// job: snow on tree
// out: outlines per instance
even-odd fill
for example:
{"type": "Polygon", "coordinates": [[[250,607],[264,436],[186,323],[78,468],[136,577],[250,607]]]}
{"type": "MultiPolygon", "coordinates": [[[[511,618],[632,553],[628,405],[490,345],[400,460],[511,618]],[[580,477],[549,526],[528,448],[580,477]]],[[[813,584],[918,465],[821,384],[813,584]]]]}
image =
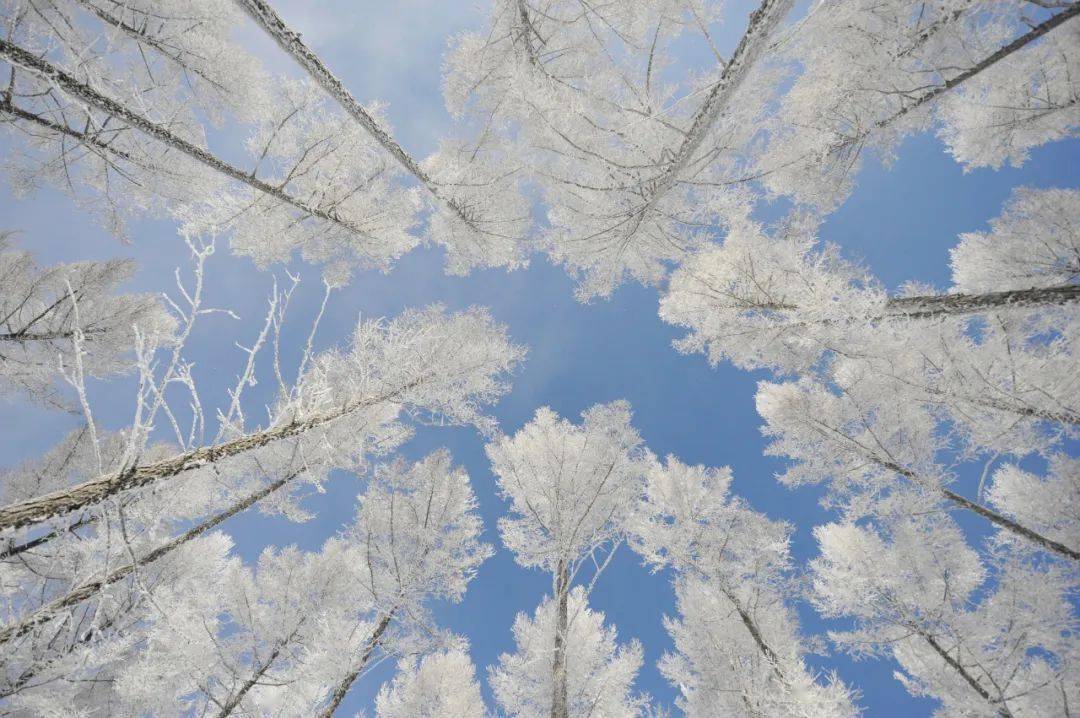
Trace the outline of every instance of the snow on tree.
{"type": "Polygon", "coordinates": [[[750,16],[744,36],[729,59],[718,56],[709,27],[720,11],[714,3],[670,1],[595,3],[506,1],[493,4],[487,31],[461,35],[447,63],[446,98],[451,111],[466,112],[505,134],[543,193],[550,227],[540,241],[548,254],[579,279],[578,297],[607,296],[627,278],[654,285],[666,274],[668,265],[706,241],[700,227],[746,213],[748,197],[737,187],[724,187],[720,179],[735,157],[726,149],[743,145],[752,133],[753,119],[763,110],[759,85],[751,90],[749,79],[792,3],[768,0],[750,16]],[[716,63],[706,73],[675,84],[667,76],[677,42],[687,34],[700,35],[715,55],[716,63]]]}
{"type": "Polygon", "coordinates": [[[204,132],[197,111],[219,122],[231,115],[248,121],[267,107],[266,80],[256,59],[242,51],[231,35],[239,13],[213,0],[115,3],[108,0],[67,0],[32,7],[22,3],[6,3],[3,60],[7,65],[4,91],[0,95],[0,116],[19,148],[5,163],[16,191],[29,191],[43,183],[60,188],[102,220],[108,229],[124,237],[128,220],[149,210],[159,214],[174,203],[200,200],[220,190],[223,182],[210,168],[176,150],[184,144],[204,146],[204,132]],[[146,131],[159,132],[159,138],[148,137],[146,131]]]}
{"type": "MultiPolygon", "coordinates": [[[[640,437],[630,424],[630,406],[624,401],[594,406],[583,413],[580,427],[558,417],[552,410],[543,407],[515,436],[498,438],[485,447],[501,493],[511,501],[510,514],[498,520],[503,544],[512,551],[518,564],[527,568],[539,568],[552,574],[553,599],[538,610],[536,625],[550,611],[554,625],[545,629],[552,653],[551,672],[544,685],[552,693],[545,698],[534,696],[529,701],[542,701],[554,718],[567,718],[578,713],[571,706],[569,651],[573,651],[574,623],[581,618],[572,610],[571,585],[586,561],[597,561],[597,555],[607,550],[607,561],[624,538],[625,524],[641,491],[644,451],[640,437]]],[[[588,597],[583,593],[578,600],[583,608],[588,597]]]]}
{"type": "Polygon", "coordinates": [[[232,559],[232,571],[225,573],[218,595],[178,593],[154,597],[159,610],[147,631],[147,644],[117,679],[122,699],[133,706],[155,706],[154,714],[171,712],[175,705],[216,715],[331,714],[357,678],[377,660],[376,652],[394,656],[400,641],[414,651],[417,642],[406,634],[418,627],[431,634],[426,608],[432,599],[460,600],[477,567],[491,552],[478,538],[481,528],[467,474],[452,466],[449,453],[441,450],[410,466],[401,460],[378,466],[359,498],[356,519],[318,552],[307,553],[291,548],[264,552],[254,572],[232,559]]]}
{"type": "Polygon", "coordinates": [[[466,718],[486,718],[487,712],[481,696],[475,668],[466,652],[461,649],[432,653],[420,659],[404,659],[399,663],[397,676],[379,690],[375,705],[375,717],[380,718],[440,718],[445,715],[466,718]]]}
{"type": "Polygon", "coordinates": [[[0,508],[0,527],[7,529],[30,525],[95,504],[121,492],[149,485],[211,465],[223,470],[232,459],[243,462],[264,450],[275,451],[282,441],[288,454],[288,440],[299,437],[315,450],[314,455],[353,445],[347,438],[355,435],[358,427],[392,427],[403,414],[491,429],[491,421],[480,411],[508,389],[503,378],[522,358],[523,350],[508,341],[504,328],[494,324],[486,310],[474,309],[447,316],[438,306],[421,311],[410,310],[391,321],[368,321],[357,324],[348,351],[332,349],[312,358],[293,391],[286,388],[273,408],[268,426],[251,432],[227,422],[220,442],[190,449],[152,462],[129,462],[119,468],[66,488],[0,508]]]}
{"type": "Polygon", "coordinates": [[[937,125],[955,157],[969,167],[1001,165],[1004,161],[1021,162],[1032,147],[1075,134],[1076,63],[1077,6],[1070,4],[1046,7],[1020,2],[944,2],[922,5],[915,12],[909,3],[829,0],[816,4],[786,40],[777,60],[786,60],[797,75],[768,124],[766,146],[754,154],[747,176],[759,180],[767,190],[830,210],[851,191],[863,149],[870,146],[890,159],[902,138],[937,125]]]}
{"type": "Polygon", "coordinates": [[[174,321],[157,297],[149,294],[116,294],[115,289],[135,272],[134,262],[122,260],[68,263],[42,268],[35,263],[30,253],[16,250],[8,245],[11,235],[0,233],[0,379],[11,390],[19,391],[45,404],[62,406],[65,402],[55,384],[63,372],[72,370],[77,352],[86,375],[100,377],[132,367],[136,332],[149,344],[167,343],[174,329],[174,321]]]}
{"type": "MultiPolygon", "coordinates": [[[[143,374],[135,424],[130,431],[110,437],[87,426],[41,462],[21,467],[5,478],[7,507],[48,504],[51,508],[20,531],[9,534],[0,558],[3,573],[5,625],[0,634],[6,650],[9,693],[29,696],[72,670],[72,660],[97,670],[87,657],[99,646],[103,659],[114,654],[109,641],[137,640],[146,610],[157,610],[155,587],[168,588],[218,525],[254,505],[298,521],[311,517],[297,503],[305,487],[318,486],[333,468],[362,470],[369,459],[399,446],[410,434],[406,419],[472,423],[488,430],[491,423],[479,411],[506,390],[503,377],[522,356],[482,309],[447,316],[439,307],[405,314],[392,322],[370,321],[358,324],[351,349],[304,356],[295,388],[285,386],[271,414],[290,428],[286,431],[247,431],[239,395],[252,377],[253,359],[270,332],[277,331],[286,300],[276,295],[261,335],[248,351],[248,365],[238,379],[231,406],[220,409],[221,431],[210,446],[190,446],[197,435],[176,434],[179,448],[146,443],[157,418],[180,429],[160,387],[174,380],[189,387],[184,361],[174,357],[164,374],[143,374]],[[101,477],[143,476],[149,483],[102,485],[101,477]],[[183,482],[161,482],[161,478],[184,474],[183,482]],[[88,484],[104,491],[86,493],[88,484]]],[[[426,497],[471,512],[471,493],[442,488],[426,497]]],[[[429,588],[446,597],[459,597],[466,579],[447,580],[429,588]]],[[[196,281],[186,322],[205,313],[196,281]]],[[[416,598],[408,594],[398,597],[404,611],[416,613],[416,598]]],[[[429,551],[442,562],[435,568],[451,567],[438,542],[429,551]]],[[[449,458],[440,454],[428,473],[437,475],[449,458]]],[[[460,471],[451,473],[451,488],[466,480],[460,471]]]]}
{"type": "Polygon", "coordinates": [[[430,239],[448,249],[448,272],[465,273],[474,266],[516,266],[522,263],[522,241],[529,222],[529,209],[517,189],[514,170],[505,166],[505,159],[497,150],[485,131],[474,146],[445,142],[436,154],[423,163],[417,162],[392,136],[385,121],[364,108],[321,60],[264,0],[234,0],[237,5],[288,54],[292,57],[337,104],[408,173],[418,181],[433,201],[431,207],[434,213],[429,228],[430,239]]]}
{"type": "Polygon", "coordinates": [[[1079,696],[1074,676],[1076,669],[1076,618],[1068,596],[1075,590],[1075,571],[1031,558],[1023,548],[992,550],[985,566],[952,521],[940,514],[906,518],[878,525],[831,524],[815,529],[822,555],[812,561],[813,601],[826,616],[851,618],[852,630],[831,632],[831,639],[856,657],[891,656],[902,668],[896,675],[910,693],[941,700],[937,716],[1007,716],[1066,715],[1079,696]]]}
{"type": "Polygon", "coordinates": [[[632,693],[632,683],[642,663],[642,649],[636,641],[619,646],[615,628],[604,626],[604,614],[588,608],[586,589],[578,585],[568,592],[567,603],[568,623],[562,628],[557,601],[547,596],[532,616],[520,613],[514,622],[515,654],[501,654],[498,665],[489,668],[489,681],[499,705],[506,714],[521,718],[546,718],[550,716],[621,718],[642,715],[648,698],[632,693]],[[565,689],[555,685],[557,660],[564,661],[565,689]],[[552,646],[560,632],[566,635],[562,654],[552,652],[552,646]],[[555,697],[564,694],[562,707],[555,697]]]}
{"type": "Polygon", "coordinates": [[[966,294],[1057,287],[1075,285],[1080,277],[1080,190],[1017,188],[1013,193],[1000,216],[990,221],[991,231],[986,233],[969,233],[962,235],[960,243],[951,250],[952,273],[955,290],[966,294]]]}
{"type": "Polygon", "coordinates": [[[656,461],[649,472],[643,501],[633,525],[634,546],[654,568],[673,567],[679,618],[664,621],[676,649],[662,658],[659,668],[680,693],[678,704],[686,716],[801,716],[812,718],[857,716],[850,690],[834,675],[820,681],[806,664],[807,643],[800,635],[792,601],[797,594],[789,548],[792,527],[756,512],[730,493],[731,470],[688,466],[669,456],[663,465],[656,461]]]}

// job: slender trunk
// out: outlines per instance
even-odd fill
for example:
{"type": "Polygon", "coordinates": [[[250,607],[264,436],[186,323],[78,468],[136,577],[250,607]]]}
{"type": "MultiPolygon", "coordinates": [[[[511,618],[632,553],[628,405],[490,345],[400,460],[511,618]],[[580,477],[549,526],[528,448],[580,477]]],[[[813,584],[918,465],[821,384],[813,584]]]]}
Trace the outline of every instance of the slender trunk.
{"type": "Polygon", "coordinates": [[[140,164],[131,154],[115,148],[107,142],[92,134],[74,129],[66,125],[57,123],[13,105],[9,97],[5,97],[4,101],[0,103],[0,113],[6,113],[17,119],[32,123],[51,131],[71,137],[87,147],[105,152],[117,158],[136,164],[140,164]]]}
{"type": "Polygon", "coordinates": [[[77,530],[96,521],[96,516],[86,516],[63,528],[54,530],[37,537],[18,544],[12,543],[0,550],[0,560],[11,558],[40,547],[60,536],[77,530]]]}
{"type": "Polygon", "coordinates": [[[1009,43],[966,70],[947,80],[942,84],[926,93],[891,117],[876,124],[875,128],[880,129],[920,106],[932,101],[938,97],[1031,43],[1080,13],[1080,3],[1074,2],[1066,9],[1034,27],[1028,32],[1009,43]]]}
{"type": "Polygon", "coordinates": [[[267,445],[277,441],[296,436],[345,416],[357,410],[394,399],[424,381],[422,377],[375,398],[355,401],[337,410],[319,414],[305,420],[295,420],[280,426],[251,434],[218,445],[191,450],[157,462],[135,466],[123,471],[103,475],[74,486],[0,508],[0,530],[12,529],[43,521],[99,502],[122,491],[151,484],[267,445]]]}
{"type": "Polygon", "coordinates": [[[265,661],[260,664],[250,678],[246,680],[237,692],[230,695],[226,702],[221,705],[221,710],[216,714],[216,718],[224,718],[230,715],[239,705],[248,692],[257,685],[262,676],[271,668],[284,649],[295,637],[299,630],[299,625],[289,636],[277,643],[265,661]]]}
{"type": "Polygon", "coordinates": [[[569,718],[566,654],[568,634],[568,613],[569,571],[565,562],[560,561],[556,570],[555,590],[556,612],[552,677],[552,699],[551,718],[569,718]]]}
{"type": "Polygon", "coordinates": [[[998,700],[994,700],[986,689],[955,659],[949,653],[943,649],[933,636],[916,629],[936,653],[968,683],[978,695],[992,705],[996,706],[998,714],[1002,718],[1013,718],[1012,713],[998,700]]]}
{"type": "Polygon", "coordinates": [[[40,608],[22,620],[0,630],[0,645],[24,635],[37,626],[49,621],[62,611],[90,598],[107,587],[122,580],[139,569],[163,557],[195,538],[203,534],[281,488],[298,476],[297,472],[279,479],[258,490],[232,506],[146,554],[135,561],[114,570],[103,578],[85,583],[40,608]]]}
{"type": "Polygon", "coordinates": [[[161,55],[174,63],[186,72],[190,72],[206,81],[221,91],[227,90],[197,67],[192,67],[185,63],[179,54],[177,48],[171,48],[154,37],[147,35],[144,31],[130,25],[121,18],[110,14],[89,0],[75,0],[105,24],[117,29],[138,42],[151,48],[161,55]]]}
{"type": "Polygon", "coordinates": [[[438,185],[388,132],[360,104],[314,52],[303,43],[300,34],[290,29],[266,0],[234,0],[276,44],[298,64],[374,139],[408,172],[414,176],[435,198],[444,204],[463,222],[475,231],[483,233],[474,218],[470,217],[458,203],[442,194],[438,185]]]}
{"type": "Polygon", "coordinates": [[[357,663],[336,687],[326,707],[319,714],[320,718],[331,718],[345,697],[354,682],[363,671],[380,642],[392,619],[395,610],[391,610],[388,614],[382,617],[368,641],[364,651],[357,663]]]}
{"type": "Polygon", "coordinates": [[[631,235],[637,230],[645,216],[678,183],[680,173],[685,170],[704,141],[710,129],[725,110],[765,48],[769,37],[793,6],[795,0],[765,0],[750,16],[748,26],[730,60],[724,67],[720,77],[697,112],[683,142],[660,175],[652,180],[653,189],[648,194],[645,202],[634,210],[635,220],[627,234],[631,235]]]}
{"type": "MultiPolygon", "coordinates": [[[[0,333],[0,342],[20,342],[51,341],[70,340],[75,338],[75,330],[65,330],[67,331],[49,332],[25,332],[25,331],[6,333],[0,333]]],[[[81,335],[88,338],[105,333],[104,329],[80,330],[81,335]]]]}
{"type": "MultiPolygon", "coordinates": [[[[23,49],[0,38],[0,59],[22,68],[53,84],[67,95],[101,111],[117,117],[148,136],[179,151],[215,171],[247,185],[268,196],[292,206],[304,213],[336,224],[364,237],[370,236],[354,224],[338,217],[333,213],[313,206],[262,180],[222,160],[209,152],[174,134],[167,128],[138,114],[42,59],[23,49]]],[[[4,109],[10,112],[10,102],[4,109]]],[[[70,131],[64,133],[73,136],[70,131]]]]}
{"type": "MultiPolygon", "coordinates": [[[[852,323],[865,321],[874,322],[897,318],[920,319],[953,316],[963,316],[984,312],[1020,308],[1063,306],[1080,301],[1080,284],[1067,284],[1041,288],[1014,289],[976,294],[952,293],[940,295],[927,295],[888,298],[881,309],[866,315],[852,315],[839,319],[826,319],[794,322],[786,326],[795,327],[822,324],[852,323]]],[[[774,312],[797,311],[801,306],[789,303],[745,301],[742,305],[729,308],[735,310],[774,312]]]]}
{"type": "Polygon", "coordinates": [[[782,684],[788,685],[780,669],[778,657],[771,647],[766,643],[756,623],[733,594],[721,586],[720,590],[731,603],[763,656],[771,667],[773,673],[782,684]]]}
{"type": "Polygon", "coordinates": [[[917,484],[934,490],[959,507],[969,510],[984,518],[999,527],[1039,545],[1049,551],[1076,561],[1080,561],[1080,552],[1042,535],[1037,532],[1002,515],[983,505],[970,500],[922,476],[891,461],[883,460],[872,455],[867,458],[875,463],[905,477],[917,484]]]}

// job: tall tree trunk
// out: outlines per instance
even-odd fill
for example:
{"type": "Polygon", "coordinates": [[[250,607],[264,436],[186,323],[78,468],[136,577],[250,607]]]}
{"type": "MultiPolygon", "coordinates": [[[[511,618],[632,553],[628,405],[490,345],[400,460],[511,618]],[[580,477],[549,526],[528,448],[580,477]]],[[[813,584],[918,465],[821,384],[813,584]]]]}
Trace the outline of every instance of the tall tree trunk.
{"type": "Polygon", "coordinates": [[[295,472],[277,480],[254,492],[225,510],[204,521],[191,529],[151,551],[135,561],[114,570],[103,578],[85,583],[40,608],[22,620],[0,630],[0,645],[26,634],[35,627],[52,619],[60,612],[90,598],[105,588],[124,579],[139,569],[165,556],[195,538],[203,534],[281,488],[297,477],[301,472],[295,472]]]}
{"type": "MultiPolygon", "coordinates": [[[[332,212],[317,208],[262,180],[222,160],[209,152],[174,134],[168,129],[140,115],[114,100],[101,94],[88,85],[29,52],[0,38],[0,58],[33,74],[55,85],[64,93],[97,109],[119,118],[148,136],[179,151],[215,171],[249,186],[268,196],[290,205],[304,213],[333,223],[361,236],[371,239],[370,235],[357,226],[338,217],[332,212]]],[[[3,108],[12,114],[22,116],[11,111],[10,100],[3,108]]],[[[74,132],[62,131],[69,136],[75,136],[74,132]]]]}
{"type": "Polygon", "coordinates": [[[1080,301],[1080,284],[1066,284],[1049,287],[970,294],[957,293],[929,296],[897,297],[888,300],[882,317],[926,318],[964,315],[1001,309],[1064,305],[1080,301]]]}
{"type": "Polygon", "coordinates": [[[551,718],[569,718],[567,673],[568,607],[569,581],[570,579],[568,566],[561,560],[557,566],[555,580],[556,622],[555,630],[552,675],[552,699],[551,718]]]}
{"type": "Polygon", "coordinates": [[[290,56],[374,139],[408,172],[414,176],[434,197],[445,205],[463,222],[476,232],[485,233],[478,227],[475,219],[469,216],[457,202],[443,194],[437,184],[404,149],[359,103],[313,51],[304,44],[299,34],[291,30],[266,0],[234,0],[238,5],[290,56]]]}
{"type": "Polygon", "coordinates": [[[693,118],[691,126],[678,150],[659,176],[651,180],[652,188],[643,204],[633,209],[635,218],[626,234],[630,236],[637,230],[644,218],[679,181],[679,175],[688,167],[707,136],[709,130],[723,113],[764,50],[770,35],[788,13],[795,0],[765,0],[750,16],[748,26],[731,58],[724,67],[720,77],[693,118]]]}
{"type": "Polygon", "coordinates": [[[948,665],[959,674],[970,687],[982,698],[996,707],[998,715],[1002,718],[1013,718],[1012,713],[1003,705],[1001,700],[994,700],[987,690],[954,658],[939,644],[933,636],[917,628],[915,630],[948,665]]]}
{"type": "Polygon", "coordinates": [[[941,95],[958,86],[1033,42],[1080,13],[1080,3],[1074,2],[1062,11],[1033,27],[1027,32],[983,59],[920,96],[891,116],[877,122],[868,130],[846,139],[830,147],[830,153],[834,153],[863,140],[873,132],[884,128],[902,118],[914,110],[937,99],[941,95]]]}
{"type": "Polygon", "coordinates": [[[1074,561],[1080,561],[1080,552],[1047,537],[983,505],[970,500],[926,477],[922,476],[890,459],[882,458],[878,454],[847,434],[814,419],[813,423],[819,430],[823,429],[831,436],[841,436],[870,462],[906,478],[917,485],[936,492],[955,505],[975,513],[1001,528],[1007,531],[1037,544],[1046,550],[1074,561]]]}
{"type": "Polygon", "coordinates": [[[251,434],[218,445],[191,450],[157,462],[135,466],[123,471],[103,475],[74,486],[0,508],[0,530],[16,528],[43,521],[99,502],[122,491],[151,484],[267,445],[277,441],[296,436],[340,418],[360,409],[391,400],[423,382],[428,377],[422,377],[377,397],[355,401],[337,410],[316,415],[305,420],[295,420],[280,426],[251,434]]]}
{"type": "Polygon", "coordinates": [[[374,652],[379,645],[393,617],[394,609],[381,618],[365,647],[364,651],[355,665],[336,687],[327,705],[319,714],[320,718],[331,718],[344,699],[352,685],[365,668],[374,652]]]}

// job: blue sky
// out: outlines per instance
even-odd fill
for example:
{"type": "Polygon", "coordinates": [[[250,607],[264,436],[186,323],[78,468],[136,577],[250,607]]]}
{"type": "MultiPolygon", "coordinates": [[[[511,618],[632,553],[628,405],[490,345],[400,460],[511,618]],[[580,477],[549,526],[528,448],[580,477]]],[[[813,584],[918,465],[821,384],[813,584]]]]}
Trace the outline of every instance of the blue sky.
{"type": "MultiPolygon", "coordinates": [[[[344,339],[358,317],[392,316],[405,307],[441,302],[453,309],[483,304],[531,351],[509,394],[493,412],[505,432],[515,432],[544,404],[571,418],[594,403],[626,398],[633,405],[636,427],[655,454],[673,453],[685,462],[733,466],[736,492],[769,516],[795,524],[793,553],[800,563],[815,554],[811,528],[828,520],[813,489],[786,490],[773,479],[783,463],[761,454],[765,444],[752,400],[758,375],[723,366],[710,368],[702,356],[682,356],[670,347],[678,332],[658,320],[656,289],[627,285],[609,300],[581,306],[572,299],[572,280],[537,256],[526,271],[482,271],[465,278],[444,277],[440,253],[425,249],[408,255],[391,274],[364,273],[332,300],[317,343],[325,347],[344,339]]],[[[870,161],[862,171],[855,194],[822,226],[821,237],[841,245],[849,257],[859,258],[890,288],[910,279],[948,286],[948,251],[961,232],[985,229],[1015,186],[1077,187],[1080,140],[1039,148],[1023,168],[963,173],[931,135],[907,140],[890,169],[870,161]]],[[[448,36],[483,22],[472,3],[403,0],[393,3],[302,2],[274,3],[362,102],[385,99],[396,136],[415,156],[431,151],[448,123],[439,92],[441,58],[448,36]]],[[[511,626],[516,612],[533,610],[550,586],[544,574],[519,568],[497,539],[496,519],[504,513],[478,435],[465,429],[423,428],[401,453],[414,459],[445,445],[472,476],[490,541],[500,549],[481,569],[462,604],[437,609],[443,624],[471,639],[472,658],[481,672],[512,646],[511,626]]],[[[27,199],[15,199],[5,186],[0,191],[0,228],[21,229],[17,244],[33,251],[42,263],[117,257],[136,258],[141,269],[128,288],[149,291],[171,289],[173,268],[187,266],[186,251],[169,222],[136,223],[131,246],[119,244],[57,193],[45,190],[27,199]]],[[[210,316],[189,344],[203,397],[221,397],[243,360],[232,341],[249,342],[264,311],[272,276],[221,250],[208,267],[209,304],[233,309],[248,322],[210,316]]],[[[666,576],[650,576],[625,547],[599,582],[591,600],[619,629],[620,637],[643,642],[646,661],[637,686],[669,706],[674,696],[654,666],[668,644],[661,617],[673,611],[673,595],[666,576]]],[[[244,559],[253,559],[264,546],[296,544],[313,550],[350,518],[357,480],[342,475],[309,501],[318,518],[301,526],[248,513],[225,525],[244,559]]],[[[934,703],[909,697],[891,675],[895,667],[888,661],[859,662],[833,655],[814,660],[818,668],[836,670],[862,693],[860,702],[869,716],[928,715],[934,703]]],[[[0,453],[10,463],[40,454],[78,420],[13,402],[1,405],[0,453]]],[[[316,270],[299,267],[303,274],[284,345],[295,356],[322,294],[316,270]]],[[[99,420],[112,429],[125,425],[131,412],[114,385],[91,387],[99,420]]],[[[365,708],[390,669],[386,665],[352,691],[344,715],[365,708]]],[[[250,41],[275,68],[289,69],[278,50],[252,31],[250,41]]],[[[801,606],[805,630],[818,633],[830,626],[801,606]]],[[[267,381],[249,397],[252,408],[269,399],[267,381]]],[[[738,33],[746,15],[740,3],[728,13],[738,33]]]]}

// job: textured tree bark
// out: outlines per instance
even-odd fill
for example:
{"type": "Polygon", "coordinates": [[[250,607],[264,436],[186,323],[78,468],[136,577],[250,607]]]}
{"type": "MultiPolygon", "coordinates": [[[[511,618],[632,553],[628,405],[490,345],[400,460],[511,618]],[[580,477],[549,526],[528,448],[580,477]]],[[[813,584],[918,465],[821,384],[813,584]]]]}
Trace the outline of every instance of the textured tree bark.
{"type": "Polygon", "coordinates": [[[942,316],[963,315],[1000,309],[1066,305],[1080,300],[1080,284],[1067,284],[1049,287],[970,294],[955,293],[936,296],[897,297],[889,299],[883,317],[928,318],[942,316]]]}
{"type": "Polygon", "coordinates": [[[19,622],[0,629],[0,645],[22,636],[37,626],[50,620],[63,610],[81,603],[107,587],[129,576],[138,569],[159,559],[195,538],[203,534],[281,488],[298,476],[297,472],[272,482],[228,508],[146,554],[132,563],[116,569],[101,579],[82,584],[63,596],[53,600],[19,622]]]}
{"type": "Polygon", "coordinates": [[[300,34],[290,29],[270,5],[263,0],[234,0],[238,5],[289,55],[372,137],[431,193],[434,197],[445,205],[463,222],[476,232],[484,233],[458,203],[451,198],[444,196],[436,183],[404,149],[356,100],[337,77],[333,75],[320,58],[303,43],[300,34]]]}
{"type": "Polygon", "coordinates": [[[16,528],[35,523],[91,505],[122,491],[151,484],[267,445],[276,441],[296,436],[361,409],[385,401],[389,401],[421,383],[425,378],[421,378],[374,398],[356,401],[337,410],[251,434],[218,445],[191,450],[157,462],[136,466],[123,471],[104,475],[71,487],[0,508],[0,530],[16,528]]]}
{"type": "Polygon", "coordinates": [[[363,671],[380,642],[392,619],[394,611],[393,609],[380,620],[370,638],[363,653],[358,662],[345,678],[339,683],[331,697],[329,702],[324,710],[320,712],[320,718],[331,718],[344,699],[350,688],[357,678],[363,671]]]}
{"type": "Polygon", "coordinates": [[[561,560],[557,567],[555,580],[556,624],[554,643],[552,678],[552,699],[551,718],[569,718],[566,654],[568,620],[569,569],[561,560]]]}
{"type": "MultiPolygon", "coordinates": [[[[282,190],[224,161],[207,151],[174,134],[166,128],[134,112],[63,71],[23,49],[0,38],[0,58],[50,82],[66,94],[102,111],[118,117],[148,136],[185,154],[211,169],[251,187],[266,195],[285,203],[307,214],[333,223],[366,238],[371,237],[359,227],[338,217],[331,212],[314,207],[282,190]]],[[[5,111],[15,114],[10,108],[5,107],[5,111]]],[[[63,132],[71,137],[75,135],[71,132],[63,132]]]]}

